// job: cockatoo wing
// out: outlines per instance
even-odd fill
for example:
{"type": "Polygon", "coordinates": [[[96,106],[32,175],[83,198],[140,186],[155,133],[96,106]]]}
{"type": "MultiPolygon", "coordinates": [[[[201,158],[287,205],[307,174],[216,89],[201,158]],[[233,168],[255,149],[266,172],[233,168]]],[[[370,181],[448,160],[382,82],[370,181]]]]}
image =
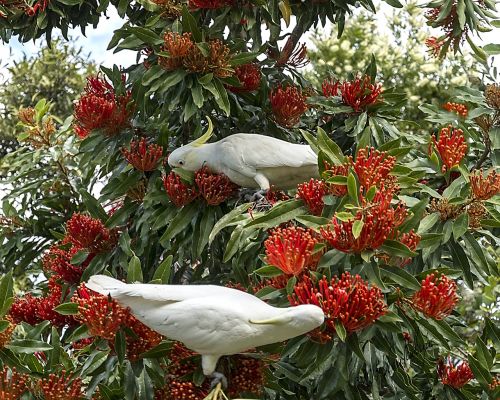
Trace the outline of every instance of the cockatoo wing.
{"type": "Polygon", "coordinates": [[[255,171],[261,169],[279,167],[292,167],[296,168],[306,166],[312,166],[317,165],[317,156],[311,148],[307,145],[302,145],[294,144],[278,139],[262,135],[252,134],[236,134],[223,139],[219,143],[219,150],[227,167],[239,170],[249,168],[255,171]]]}

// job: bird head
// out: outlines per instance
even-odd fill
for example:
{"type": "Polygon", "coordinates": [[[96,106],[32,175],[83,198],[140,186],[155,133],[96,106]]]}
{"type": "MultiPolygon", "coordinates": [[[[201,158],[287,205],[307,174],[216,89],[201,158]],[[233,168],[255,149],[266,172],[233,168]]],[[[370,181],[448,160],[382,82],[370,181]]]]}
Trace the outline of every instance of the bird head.
{"type": "Polygon", "coordinates": [[[200,137],[192,142],[177,149],[176,149],[169,155],[168,160],[170,167],[175,168],[182,168],[189,171],[196,171],[202,168],[206,161],[201,154],[204,153],[199,150],[205,146],[205,145],[212,135],[213,131],[213,125],[210,119],[207,116],[208,124],[207,131],[200,137]]]}
{"type": "Polygon", "coordinates": [[[288,325],[300,331],[300,334],[308,332],[322,325],[324,321],[324,314],[321,308],[317,306],[308,304],[306,305],[300,305],[293,307],[289,308],[288,315],[291,319],[288,325]]]}

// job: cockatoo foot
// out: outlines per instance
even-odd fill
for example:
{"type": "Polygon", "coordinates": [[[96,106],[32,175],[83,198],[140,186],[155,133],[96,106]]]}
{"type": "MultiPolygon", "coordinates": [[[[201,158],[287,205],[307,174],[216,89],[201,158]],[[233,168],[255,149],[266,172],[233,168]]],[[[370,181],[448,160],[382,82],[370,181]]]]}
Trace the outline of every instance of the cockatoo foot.
{"type": "Polygon", "coordinates": [[[210,376],[212,379],[210,387],[210,389],[214,389],[219,383],[221,383],[223,388],[227,390],[228,384],[228,383],[227,379],[224,374],[223,374],[219,372],[213,372],[210,376]]]}

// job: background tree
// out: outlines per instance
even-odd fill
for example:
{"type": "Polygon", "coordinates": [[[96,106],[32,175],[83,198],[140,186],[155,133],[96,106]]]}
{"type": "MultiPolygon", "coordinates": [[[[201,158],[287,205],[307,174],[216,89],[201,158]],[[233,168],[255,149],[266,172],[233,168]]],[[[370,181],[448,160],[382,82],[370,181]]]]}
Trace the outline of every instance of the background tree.
{"type": "MultiPolygon", "coordinates": [[[[24,131],[20,138],[29,144],[21,151],[46,157],[49,166],[72,165],[62,190],[63,206],[39,191],[44,179],[15,186],[39,167],[27,157],[19,171],[12,158],[9,178],[15,190],[4,202],[2,241],[8,242],[5,275],[0,282],[1,339],[2,382],[18,382],[0,387],[13,398],[79,398],[140,399],[224,398],[201,373],[198,357],[179,343],[160,337],[112,300],[92,292],[84,284],[91,275],[103,272],[127,281],[225,285],[251,293],[277,307],[313,303],[325,310],[326,324],[307,335],[221,360],[218,369],[228,377],[227,397],[271,399],[363,399],[376,398],[445,399],[498,398],[498,322],[486,316],[472,343],[460,335],[465,319],[456,309],[461,299],[456,280],[470,287],[499,275],[496,254],[486,250],[498,243],[500,174],[493,167],[500,121],[500,85],[489,85],[484,92],[467,86],[458,87],[452,106],[421,104],[427,124],[432,122],[434,135],[423,129],[406,130],[400,110],[407,104],[405,93],[377,80],[377,59],[366,53],[365,70],[351,77],[329,78],[315,85],[301,75],[307,54],[301,42],[304,33],[329,21],[342,28],[357,6],[374,11],[371,1],[249,2],[156,0],[111,2],[127,20],[112,38],[109,48],[137,50],[138,62],[125,70],[102,68],[101,74],[90,77],[74,108],[74,120],[61,125],[49,119],[47,103],[39,102],[35,109],[21,113],[24,131]],[[285,192],[270,190],[264,202],[245,202],[246,193],[207,165],[195,171],[170,167],[165,156],[175,148],[213,129],[212,142],[237,132],[253,132],[310,144],[317,154],[320,176],[285,192]],[[18,217],[30,225],[33,213],[42,210],[33,219],[51,234],[21,268],[29,273],[43,271],[30,293],[13,296],[11,271],[19,269],[18,259],[10,254],[37,239],[34,233],[16,225],[18,217]],[[17,212],[26,197],[33,208],[17,212]],[[291,26],[291,33],[282,32],[282,24],[291,26]]],[[[50,33],[53,26],[89,26],[111,3],[54,1],[42,2],[2,2],[4,38],[13,33],[27,39],[50,33]]],[[[495,6],[486,0],[480,4],[458,1],[429,3],[428,22],[444,31],[430,43],[442,57],[471,39],[470,33],[488,26],[495,6]]],[[[475,46],[474,56],[486,63],[486,50],[475,46]]]]}

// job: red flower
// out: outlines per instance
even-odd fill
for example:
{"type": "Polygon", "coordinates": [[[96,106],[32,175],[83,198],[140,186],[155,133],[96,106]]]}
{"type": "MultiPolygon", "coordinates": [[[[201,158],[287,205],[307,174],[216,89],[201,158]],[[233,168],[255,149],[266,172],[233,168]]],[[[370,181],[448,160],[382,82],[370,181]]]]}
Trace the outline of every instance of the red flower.
{"type": "Polygon", "coordinates": [[[229,86],[229,90],[236,93],[254,91],[259,89],[261,80],[261,74],[260,65],[253,63],[241,65],[235,68],[235,75],[241,84],[241,86],[229,86]]]}
{"type": "Polygon", "coordinates": [[[367,147],[359,150],[357,153],[355,162],[350,159],[352,167],[356,173],[361,186],[367,191],[372,186],[378,186],[386,180],[394,167],[396,162],[396,158],[387,154],[387,152],[381,152],[372,148],[367,147]]]}
{"type": "Polygon", "coordinates": [[[434,57],[438,57],[444,44],[444,41],[440,40],[435,37],[430,37],[426,39],[425,44],[428,48],[429,53],[434,57]]]}
{"type": "Polygon", "coordinates": [[[462,130],[453,128],[451,125],[449,127],[440,129],[439,140],[437,140],[435,135],[432,135],[432,141],[440,157],[443,164],[442,167],[442,172],[444,173],[454,167],[459,165],[460,161],[463,159],[467,152],[468,147],[462,130]]]}
{"type": "Polygon", "coordinates": [[[500,173],[493,170],[490,171],[488,175],[484,178],[483,171],[479,170],[475,170],[470,176],[470,181],[472,196],[475,200],[487,200],[500,193],[500,173]]]}
{"type": "Polygon", "coordinates": [[[288,86],[284,89],[280,86],[279,86],[270,92],[269,97],[275,120],[277,123],[285,127],[290,128],[299,123],[301,117],[307,110],[306,97],[299,88],[292,86],[288,86]]]}
{"type": "Polygon", "coordinates": [[[57,276],[49,277],[48,286],[48,294],[44,297],[38,298],[37,310],[36,311],[38,318],[43,321],[50,321],[52,325],[59,327],[63,327],[67,325],[74,325],[75,321],[72,315],[63,315],[54,310],[54,308],[60,305],[63,298],[68,294],[69,290],[67,288],[64,294],[63,294],[61,285],[57,281],[57,276]]]}
{"type": "Polygon", "coordinates": [[[15,369],[9,370],[5,365],[0,372],[0,399],[5,400],[19,400],[24,393],[28,390],[28,382],[29,376],[24,374],[17,373],[15,369]]]}
{"type": "Polygon", "coordinates": [[[466,361],[460,360],[452,360],[451,357],[447,357],[446,362],[441,359],[438,363],[438,367],[437,369],[438,375],[441,381],[444,385],[448,385],[454,388],[459,389],[461,388],[471,380],[475,377],[469,365],[466,361]]]}
{"type": "Polygon", "coordinates": [[[231,357],[231,375],[228,377],[229,381],[229,390],[228,394],[232,399],[240,396],[244,393],[250,393],[254,395],[261,395],[264,384],[264,377],[265,363],[261,360],[249,357],[238,355],[231,357]]]}
{"type": "Polygon", "coordinates": [[[287,65],[292,67],[297,68],[303,67],[308,64],[310,60],[307,57],[307,49],[305,44],[299,44],[294,50],[294,46],[297,44],[290,37],[287,41],[280,54],[275,65],[277,67],[281,67],[287,65]]]}
{"type": "MultiPolygon", "coordinates": [[[[327,179],[336,176],[343,176],[347,177],[349,172],[349,164],[347,163],[339,165],[335,165],[331,166],[325,160],[325,170],[324,174],[327,179]]],[[[347,185],[339,185],[335,184],[327,183],[329,191],[333,196],[341,197],[347,194],[347,185]]]]}
{"type": "Polygon", "coordinates": [[[306,268],[315,266],[318,262],[323,252],[321,251],[314,252],[316,246],[320,241],[316,233],[311,229],[306,229],[299,227],[292,226],[284,229],[278,228],[274,229],[264,244],[266,251],[266,263],[277,267],[288,275],[298,275],[306,268]]]}
{"type": "MultiPolygon", "coordinates": [[[[7,344],[10,342],[12,334],[16,326],[11,316],[8,315],[3,318],[9,323],[8,326],[4,330],[0,332],[0,349],[1,349],[7,344]]],[[[1,389],[0,392],[0,399],[2,398],[1,393],[1,389]]]]}
{"type": "Polygon", "coordinates": [[[379,97],[382,92],[382,85],[377,83],[372,85],[371,81],[371,77],[367,75],[357,77],[351,81],[345,81],[341,83],[339,81],[329,80],[324,80],[322,87],[324,95],[328,97],[333,96],[337,96],[339,90],[343,103],[352,107],[356,113],[366,110],[367,107],[376,103],[380,100],[379,97]]]}
{"type": "Polygon", "coordinates": [[[75,400],[84,398],[84,394],[82,390],[82,383],[80,378],[76,377],[72,377],[72,375],[68,374],[64,371],[59,374],[51,374],[46,378],[41,379],[38,384],[40,390],[43,394],[45,400],[75,400]]]}
{"type": "Polygon", "coordinates": [[[451,314],[455,306],[459,300],[459,298],[456,292],[457,288],[456,283],[445,275],[444,274],[439,277],[436,274],[432,273],[422,280],[421,289],[413,295],[411,303],[413,307],[423,313],[425,316],[440,320],[451,314]]]}
{"type": "Polygon", "coordinates": [[[310,181],[298,185],[297,190],[297,197],[303,200],[307,206],[310,212],[314,215],[321,216],[324,206],[323,197],[328,194],[328,188],[326,184],[321,180],[311,179],[310,181]]]}
{"type": "Polygon", "coordinates": [[[26,294],[24,297],[16,298],[10,309],[10,315],[15,323],[25,322],[31,325],[35,325],[42,321],[41,320],[38,315],[38,309],[40,298],[34,297],[30,294],[26,294]]]}
{"type": "Polygon", "coordinates": [[[448,102],[443,105],[443,109],[447,110],[447,111],[455,113],[460,116],[464,118],[466,118],[468,114],[468,109],[466,105],[464,104],[458,103],[448,102]]]}
{"type": "Polygon", "coordinates": [[[324,277],[315,283],[309,277],[304,276],[302,282],[295,286],[293,295],[289,296],[290,304],[294,306],[302,304],[313,304],[321,307],[325,315],[325,325],[323,333],[314,333],[323,340],[329,340],[336,333],[335,322],[341,322],[348,334],[366,328],[387,312],[387,307],[384,301],[384,297],[380,289],[374,286],[370,287],[359,275],[353,277],[347,272],[341,275],[340,280],[335,276],[330,282],[324,277]]]}
{"type": "Polygon", "coordinates": [[[319,230],[324,239],[334,248],[346,253],[360,253],[366,250],[374,250],[381,246],[384,242],[398,226],[402,224],[407,215],[407,210],[401,202],[392,208],[391,202],[393,195],[393,190],[387,190],[382,187],[376,194],[371,203],[366,203],[362,210],[359,210],[353,218],[346,221],[339,220],[335,215],[331,223],[333,224],[319,230]],[[362,221],[362,227],[357,238],[353,232],[353,226],[356,221],[362,221]]]}
{"type": "Polygon", "coordinates": [[[225,7],[230,6],[232,6],[233,2],[233,0],[188,0],[188,4],[191,9],[216,9],[225,7]]]}
{"type": "Polygon", "coordinates": [[[116,334],[122,325],[129,318],[129,314],[127,310],[123,308],[115,301],[99,294],[94,293],[88,289],[82,284],[78,290],[77,294],[73,297],[72,301],[78,305],[78,315],[75,316],[76,319],[86,324],[91,335],[100,337],[110,341],[114,341],[116,334]]]}
{"type": "Polygon", "coordinates": [[[127,91],[124,95],[116,95],[114,89],[109,82],[99,76],[87,78],[87,84],[82,95],[74,108],[74,114],[76,122],[74,128],[77,135],[82,138],[87,136],[89,132],[95,129],[103,129],[106,134],[111,136],[117,134],[120,130],[129,125],[129,121],[132,114],[131,101],[131,92],[127,91]]]}
{"type": "Polygon", "coordinates": [[[73,265],[71,262],[72,258],[82,249],[78,246],[72,245],[66,239],[59,244],[53,245],[43,257],[42,264],[45,271],[51,271],[67,283],[74,284],[79,282],[83,272],[86,268],[94,256],[90,254],[85,261],[79,265],[73,265]],[[72,246],[68,249],[66,247],[68,246],[72,246]]]}
{"type": "MultiPolygon", "coordinates": [[[[428,20],[428,24],[435,28],[441,27],[444,33],[443,39],[439,41],[438,39],[430,38],[435,46],[443,47],[445,43],[449,43],[454,50],[458,50],[460,44],[465,36],[468,27],[462,28],[460,25],[456,2],[451,6],[446,15],[441,15],[441,6],[432,8],[426,12],[425,16],[428,20]]],[[[440,54],[436,50],[434,53],[440,54]]]]}
{"type": "Polygon", "coordinates": [[[51,0],[41,0],[36,2],[33,6],[29,6],[25,8],[25,14],[30,17],[36,16],[35,15],[39,12],[37,11],[44,12],[46,8],[47,8],[50,1],[51,0]]]}
{"type": "Polygon", "coordinates": [[[79,213],[75,213],[66,223],[67,239],[76,246],[83,248],[90,249],[96,252],[100,252],[105,251],[111,248],[115,245],[117,240],[115,232],[105,228],[103,223],[101,221],[79,213]]]}
{"type": "Polygon", "coordinates": [[[163,151],[163,147],[155,144],[150,144],[147,146],[146,138],[142,138],[139,142],[135,141],[130,141],[130,150],[122,147],[121,151],[125,159],[138,170],[143,171],[151,171],[155,169],[159,160],[162,156],[163,151]]]}
{"type": "Polygon", "coordinates": [[[228,177],[222,174],[211,174],[206,166],[195,172],[195,182],[201,196],[206,200],[207,204],[215,206],[220,204],[228,199],[237,190],[238,186],[231,182],[228,177]]]}
{"type": "Polygon", "coordinates": [[[193,200],[197,198],[199,194],[195,188],[191,186],[185,184],[178,175],[172,172],[167,176],[163,176],[163,184],[169,198],[176,207],[181,207],[192,202],[193,200]]]}
{"type": "Polygon", "coordinates": [[[184,33],[181,35],[175,32],[168,31],[164,35],[164,44],[161,49],[170,55],[167,57],[158,57],[158,61],[160,66],[169,71],[180,68],[183,64],[184,57],[188,54],[195,45],[191,37],[191,33],[184,33]]]}

